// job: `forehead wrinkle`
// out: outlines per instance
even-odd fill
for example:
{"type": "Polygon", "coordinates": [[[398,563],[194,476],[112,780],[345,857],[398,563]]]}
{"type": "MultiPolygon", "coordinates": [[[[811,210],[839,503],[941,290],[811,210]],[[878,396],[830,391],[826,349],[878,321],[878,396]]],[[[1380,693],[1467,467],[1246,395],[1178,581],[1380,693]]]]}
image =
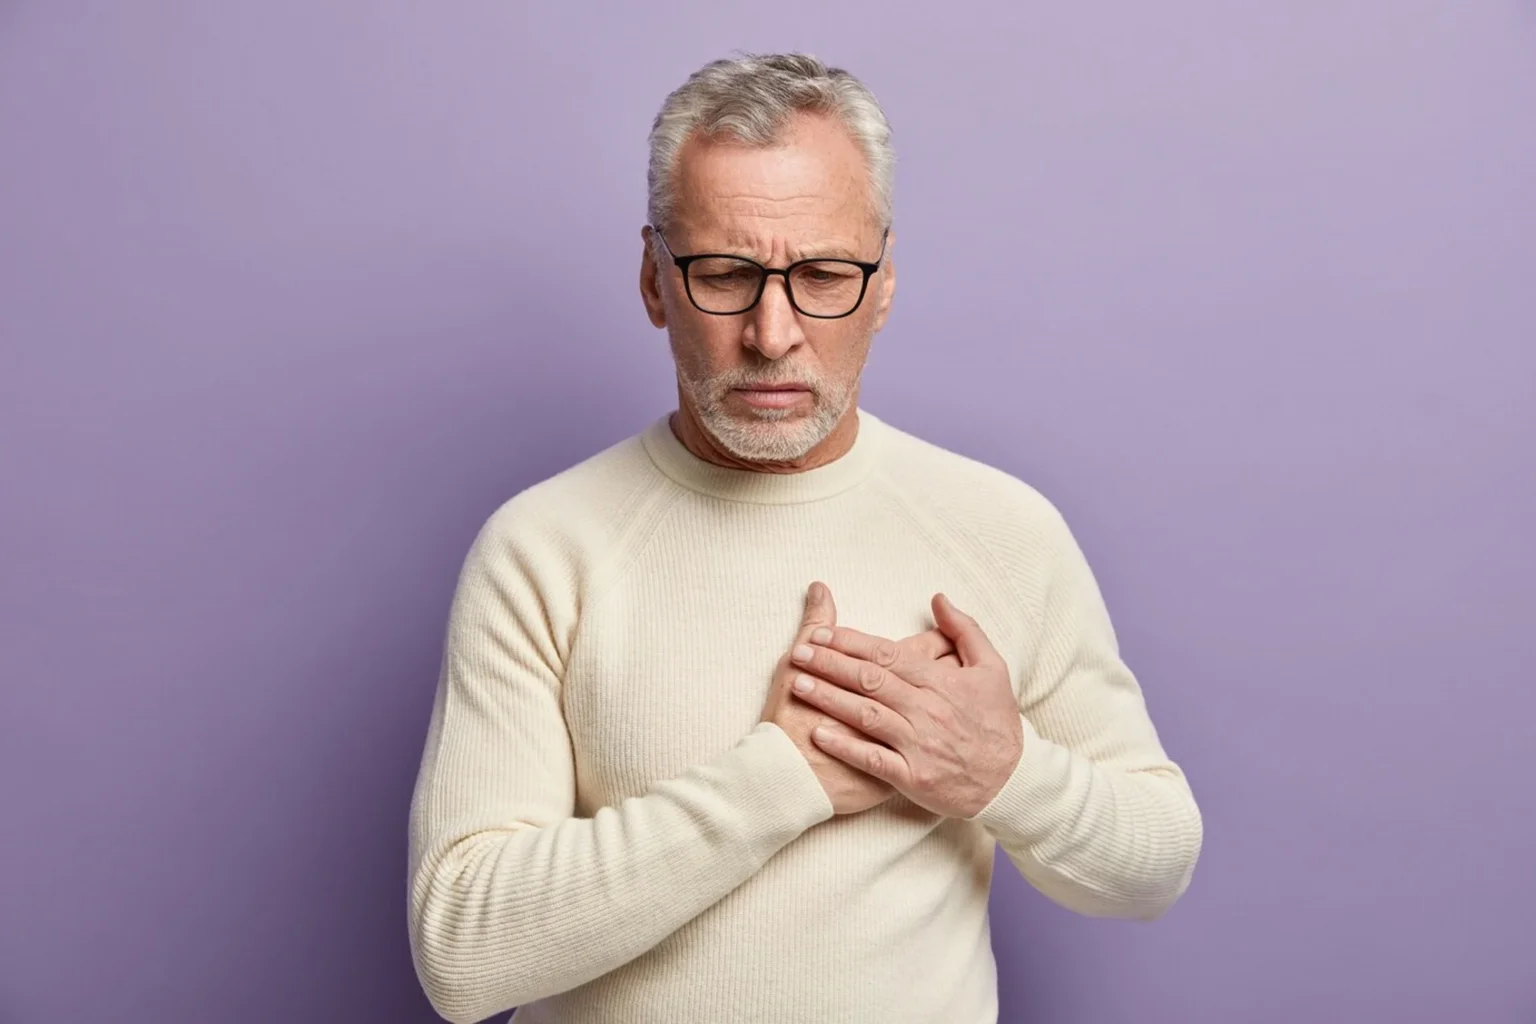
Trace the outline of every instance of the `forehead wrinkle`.
{"type": "MultiPolygon", "coordinates": [[[[812,258],[834,258],[859,259],[846,244],[830,240],[813,242],[801,245],[793,244],[786,246],[786,253],[790,262],[812,258]]],[[[773,246],[765,243],[760,236],[745,232],[727,231],[724,244],[729,250],[756,258],[772,250],[773,246]]]]}
{"type": "Polygon", "coordinates": [[[853,228],[852,235],[838,229],[838,222],[845,219],[846,205],[823,193],[815,192],[770,196],[754,191],[690,195],[698,204],[678,218],[688,226],[692,251],[740,255],[766,264],[775,252],[783,251],[789,262],[812,258],[872,259],[873,255],[857,252],[860,230],[853,228]],[[815,233],[807,242],[796,244],[783,236],[809,229],[815,233]]]}
{"type": "Polygon", "coordinates": [[[843,206],[838,197],[817,191],[773,195],[761,190],[727,193],[692,189],[689,196],[701,208],[699,212],[712,211],[717,215],[751,217],[767,219],[781,219],[798,216],[825,215],[843,206]]]}

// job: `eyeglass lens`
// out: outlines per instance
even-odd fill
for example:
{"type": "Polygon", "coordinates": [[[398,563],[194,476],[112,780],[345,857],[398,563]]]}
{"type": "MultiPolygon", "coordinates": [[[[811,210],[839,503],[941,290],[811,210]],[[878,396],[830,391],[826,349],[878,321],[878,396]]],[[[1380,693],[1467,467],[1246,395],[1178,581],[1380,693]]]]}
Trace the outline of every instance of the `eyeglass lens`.
{"type": "MultiPolygon", "coordinates": [[[[746,311],[757,298],[764,274],[762,268],[751,262],[724,257],[711,257],[696,261],[688,267],[688,282],[694,302],[705,312],[728,314],[746,311]]],[[[839,316],[851,312],[860,300],[865,278],[862,268],[847,262],[828,260],[805,263],[794,268],[788,276],[793,302],[806,313],[819,316],[839,316]]]]}

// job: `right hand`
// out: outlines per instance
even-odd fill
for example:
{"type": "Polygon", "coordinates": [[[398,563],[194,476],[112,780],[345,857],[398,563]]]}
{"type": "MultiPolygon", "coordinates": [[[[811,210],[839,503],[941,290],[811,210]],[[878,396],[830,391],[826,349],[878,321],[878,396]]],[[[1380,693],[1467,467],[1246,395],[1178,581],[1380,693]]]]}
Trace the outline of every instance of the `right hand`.
{"type": "MultiPolygon", "coordinates": [[[[790,661],[788,649],[776,665],[760,721],[773,721],[792,739],[812,768],[838,815],[854,814],[882,804],[894,794],[894,789],[886,783],[833,758],[818,747],[809,735],[819,724],[847,732],[848,727],[794,696],[790,685],[801,670],[790,661]]],[[[808,590],[801,625],[792,644],[807,643],[812,632],[820,627],[836,627],[836,609],[828,588],[814,582],[808,590]]],[[[941,661],[947,659],[959,664],[952,642],[935,628],[898,641],[899,645],[923,657],[941,661]]]]}

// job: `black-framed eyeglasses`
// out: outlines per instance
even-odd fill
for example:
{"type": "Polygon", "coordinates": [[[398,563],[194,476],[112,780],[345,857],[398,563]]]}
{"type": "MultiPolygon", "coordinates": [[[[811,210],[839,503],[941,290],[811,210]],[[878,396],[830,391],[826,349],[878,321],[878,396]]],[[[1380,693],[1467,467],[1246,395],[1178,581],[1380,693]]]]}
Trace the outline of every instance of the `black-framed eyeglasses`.
{"type": "Polygon", "coordinates": [[[787,297],[795,310],[808,317],[827,319],[844,318],[857,310],[867,290],[869,279],[881,266],[890,228],[883,231],[880,255],[874,263],[840,258],[813,258],[798,260],[783,268],[770,268],[740,255],[705,253],[679,256],[673,253],[660,229],[652,227],[683,276],[685,290],[692,304],[703,313],[725,316],[742,314],[754,308],[763,296],[769,275],[783,276],[787,297]]]}

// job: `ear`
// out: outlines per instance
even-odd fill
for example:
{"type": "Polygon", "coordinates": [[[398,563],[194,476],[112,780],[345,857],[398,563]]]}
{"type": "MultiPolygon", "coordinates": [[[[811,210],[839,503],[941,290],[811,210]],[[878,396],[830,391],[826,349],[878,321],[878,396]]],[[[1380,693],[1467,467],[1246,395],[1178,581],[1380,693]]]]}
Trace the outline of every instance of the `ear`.
{"type": "Polygon", "coordinates": [[[887,237],[884,258],[877,276],[878,284],[876,296],[877,300],[873,328],[875,332],[881,331],[887,321],[896,286],[896,266],[892,257],[896,236],[893,228],[887,237]]]}
{"type": "Polygon", "coordinates": [[[666,308],[660,285],[660,269],[655,260],[651,238],[651,229],[648,224],[642,228],[641,233],[643,249],[639,282],[641,295],[649,320],[657,328],[666,327],[666,308]]]}

